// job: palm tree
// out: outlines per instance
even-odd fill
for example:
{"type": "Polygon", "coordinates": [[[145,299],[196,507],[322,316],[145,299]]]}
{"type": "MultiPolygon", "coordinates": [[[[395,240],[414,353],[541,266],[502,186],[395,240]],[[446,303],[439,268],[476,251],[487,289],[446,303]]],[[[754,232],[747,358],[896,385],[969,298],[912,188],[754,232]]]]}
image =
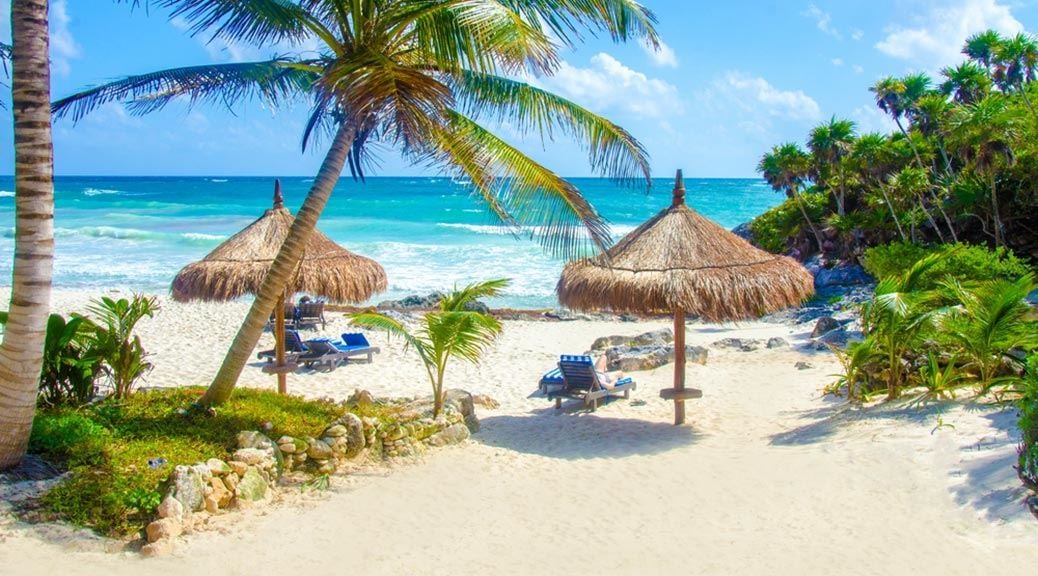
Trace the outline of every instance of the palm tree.
{"type": "Polygon", "coordinates": [[[983,32],[974,34],[966,39],[962,52],[964,54],[972,60],[984,66],[984,67],[990,75],[994,54],[998,46],[1002,43],[1003,39],[997,31],[992,30],[988,30],[983,32]]]}
{"type": "Polygon", "coordinates": [[[996,48],[994,52],[994,61],[997,69],[993,75],[995,81],[1003,92],[1019,92],[1028,108],[1032,114],[1038,116],[1029,99],[1026,88],[1026,84],[1035,80],[1038,63],[1038,43],[1032,35],[1020,33],[1010,38],[1004,39],[996,48]]]}
{"type": "Polygon", "coordinates": [[[998,196],[997,184],[1000,168],[1011,165],[1014,159],[1012,147],[1020,134],[1019,109],[1011,107],[1006,96],[994,94],[974,104],[956,109],[951,118],[949,134],[952,143],[974,171],[987,179],[990,197],[994,239],[996,247],[1004,245],[1004,230],[998,196]]]}
{"type": "Polygon", "coordinates": [[[974,62],[966,61],[954,67],[947,67],[942,70],[942,74],[946,79],[940,86],[941,92],[960,104],[971,104],[985,97],[990,90],[992,82],[987,70],[974,62]]]}
{"type": "Polygon", "coordinates": [[[135,114],[158,110],[174,99],[232,105],[258,96],[272,106],[302,99],[311,101],[312,112],[303,134],[303,148],[316,136],[330,135],[331,146],[292,227],[222,365],[202,402],[213,405],[227,400],[259,337],[271,310],[294,271],[305,244],[347,163],[355,178],[362,178],[369,161],[369,143],[378,142],[398,147],[413,161],[433,164],[466,177],[492,214],[509,227],[531,226],[547,249],[557,254],[573,254],[588,246],[602,248],[610,242],[607,225],[578,189],[512,146],[479,123],[480,119],[505,122],[549,139],[560,133],[576,138],[587,148],[592,169],[630,183],[640,175],[649,178],[648,160],[642,146],[621,127],[564,99],[515,78],[553,74],[561,61],[559,49],[574,45],[584,31],[605,32],[618,42],[637,37],[658,46],[654,15],[634,0],[532,0],[523,2],[492,0],[353,0],[255,0],[248,2],[220,0],[155,0],[191,24],[194,34],[212,30],[213,38],[270,46],[285,42],[316,42],[320,47],[318,56],[281,56],[265,61],[187,67],[132,76],[84,91],[55,103],[56,113],[77,119],[106,102],[127,101],[135,114]]]}
{"type": "Polygon", "coordinates": [[[758,163],[757,170],[775,191],[783,191],[795,201],[805,221],[811,230],[820,250],[823,245],[822,237],[809,215],[800,194],[801,189],[809,179],[812,163],[811,157],[795,143],[786,143],[773,148],[771,152],[764,155],[758,163]]]}
{"type": "Polygon", "coordinates": [[[889,156],[888,149],[888,139],[880,133],[870,133],[862,135],[854,142],[850,157],[852,164],[858,172],[863,182],[871,185],[879,190],[883,197],[883,201],[890,213],[902,241],[907,240],[906,236],[884,182],[892,171],[892,166],[886,161],[889,156]]]}
{"type": "Polygon", "coordinates": [[[504,278],[471,284],[461,289],[456,289],[443,296],[439,311],[426,313],[415,330],[411,330],[394,318],[378,313],[362,313],[352,316],[352,324],[360,326],[384,330],[391,336],[400,336],[406,345],[417,352],[426,370],[433,392],[434,402],[433,417],[439,416],[444,400],[443,387],[447,362],[452,358],[457,358],[478,364],[482,354],[502,330],[500,322],[491,315],[468,309],[469,305],[479,299],[498,295],[510,282],[504,278]]]}
{"type": "Polygon", "coordinates": [[[43,351],[49,314],[53,256],[53,147],[51,127],[48,16],[48,0],[15,0],[11,6],[12,38],[12,107],[14,119],[15,159],[15,239],[13,277],[9,312],[0,350],[0,471],[17,465],[25,454],[32,425],[43,362],[43,351]]]}
{"type": "Polygon", "coordinates": [[[891,116],[900,131],[908,142],[920,167],[924,166],[923,162],[916,146],[911,140],[907,131],[901,122],[901,118],[907,113],[909,101],[906,95],[907,88],[903,80],[888,76],[876,82],[869,90],[874,93],[876,104],[882,111],[891,116]]]}
{"type": "Polygon", "coordinates": [[[855,139],[855,122],[844,119],[837,119],[834,115],[829,121],[814,128],[810,133],[808,144],[818,169],[818,176],[822,178],[827,187],[831,184],[827,175],[835,172],[835,179],[838,183],[837,189],[833,191],[837,204],[838,215],[844,215],[846,202],[845,191],[845,178],[843,173],[844,159],[850,152],[855,139]]]}

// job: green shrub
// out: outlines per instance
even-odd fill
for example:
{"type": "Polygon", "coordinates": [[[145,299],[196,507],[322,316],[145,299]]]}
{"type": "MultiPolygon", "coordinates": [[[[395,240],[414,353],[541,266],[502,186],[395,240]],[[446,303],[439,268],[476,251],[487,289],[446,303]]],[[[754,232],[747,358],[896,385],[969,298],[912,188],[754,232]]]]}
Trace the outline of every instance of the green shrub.
{"type": "MultiPolygon", "coordinates": [[[[789,239],[797,235],[807,226],[795,199],[789,198],[779,205],[767,211],[751,221],[750,226],[754,242],[763,249],[773,253],[783,253],[789,249],[789,239]]],[[[823,193],[805,193],[800,195],[805,203],[805,208],[813,221],[819,222],[825,212],[828,199],[827,195],[823,193]]]]}
{"type": "Polygon", "coordinates": [[[1033,354],[1028,358],[1026,374],[1022,382],[1021,397],[1018,404],[1020,414],[1018,425],[1022,433],[1022,442],[1020,450],[1018,472],[1021,479],[1033,490],[1038,491],[1038,354],[1033,354]]]}
{"type": "Polygon", "coordinates": [[[100,464],[105,460],[105,448],[113,441],[110,431],[87,415],[72,411],[47,412],[43,411],[34,420],[30,438],[29,450],[50,460],[70,467],[100,464]]]}
{"type": "Polygon", "coordinates": [[[938,260],[922,278],[922,287],[933,288],[943,279],[953,279],[963,283],[993,280],[1014,280],[1032,271],[1030,266],[1003,246],[993,251],[984,246],[963,244],[948,244],[933,246],[925,246],[904,242],[897,242],[870,248],[865,252],[863,265],[868,272],[878,279],[900,276],[910,269],[916,262],[931,254],[941,255],[938,260]]]}
{"type": "Polygon", "coordinates": [[[159,308],[156,298],[135,294],[131,301],[125,298],[117,300],[105,297],[93,301],[87,308],[97,319],[95,328],[90,332],[92,353],[102,360],[101,369],[106,376],[114,397],[121,398],[131,394],[135,381],[152,369],[152,364],[146,360],[148,355],[143,346],[139,337],[132,334],[136,325],[145,316],[152,317],[159,308]]]}

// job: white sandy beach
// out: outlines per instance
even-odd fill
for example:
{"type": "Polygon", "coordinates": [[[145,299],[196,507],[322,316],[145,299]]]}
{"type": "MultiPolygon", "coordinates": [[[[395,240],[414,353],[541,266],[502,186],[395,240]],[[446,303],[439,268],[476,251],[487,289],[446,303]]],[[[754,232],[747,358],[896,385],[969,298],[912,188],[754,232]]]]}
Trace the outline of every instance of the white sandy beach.
{"type": "MultiPolygon", "coordinates": [[[[688,343],[705,346],[724,337],[786,337],[795,347],[751,352],[711,348],[707,366],[688,365],[688,381],[704,391],[704,398],[689,403],[689,425],[673,427],[673,407],[657,394],[671,383],[672,365],[632,375],[639,384],[630,401],[616,400],[589,414],[571,402],[558,412],[542,397],[532,396],[538,377],[564,353],[582,353],[598,335],[638,333],[667,326],[667,322],[511,322],[479,368],[457,362],[448,370],[449,386],[491,396],[502,404],[496,411],[477,407],[483,430],[464,445],[429,452],[420,462],[337,480],[327,495],[259,513],[245,513],[211,531],[191,536],[172,557],[149,560],[102,552],[75,539],[53,536],[9,518],[0,518],[0,574],[284,574],[836,574],[989,575],[1029,573],[1038,561],[1038,522],[1021,502],[1025,494],[1012,467],[1016,460],[1015,411],[952,404],[910,411],[890,407],[847,412],[842,402],[819,394],[839,368],[832,354],[800,351],[810,325],[794,329],[781,324],[690,325],[688,343]],[[798,360],[813,364],[810,370],[795,369],[798,360]]],[[[246,311],[246,304],[179,305],[163,297],[160,315],[141,324],[140,335],[156,366],[146,386],[206,385],[246,311]]],[[[291,375],[290,392],[343,399],[359,387],[381,396],[424,395],[430,392],[417,358],[378,333],[369,338],[383,349],[372,364],[352,364],[330,373],[291,375]]],[[[91,294],[57,291],[55,310],[80,310],[91,294]]],[[[242,376],[242,385],[274,388],[274,379],[251,365],[242,376]]],[[[330,314],[326,335],[337,335],[348,326],[341,314],[330,314]]]]}

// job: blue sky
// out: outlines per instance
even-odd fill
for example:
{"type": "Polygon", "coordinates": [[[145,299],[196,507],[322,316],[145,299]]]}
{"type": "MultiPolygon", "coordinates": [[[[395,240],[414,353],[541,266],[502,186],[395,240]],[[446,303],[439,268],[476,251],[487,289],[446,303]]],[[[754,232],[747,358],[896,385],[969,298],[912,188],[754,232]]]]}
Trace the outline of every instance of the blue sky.
{"type": "MultiPolygon", "coordinates": [[[[880,76],[916,71],[936,72],[945,65],[958,61],[961,42],[968,34],[991,27],[1006,32],[1038,29],[1038,1],[992,0],[755,1],[695,2],[684,0],[644,0],[660,19],[658,28],[667,46],[655,54],[637,44],[617,45],[595,38],[567,54],[557,76],[535,81],[621,124],[644,143],[651,155],[654,175],[667,176],[679,167],[692,177],[751,177],[759,156],[777,142],[803,139],[809,128],[834,114],[854,119],[863,131],[891,128],[872,102],[867,88],[880,76]]],[[[76,125],[60,120],[55,127],[56,170],[59,175],[310,175],[316,172],[323,151],[301,153],[298,146],[307,107],[272,112],[256,102],[232,110],[178,105],[145,117],[130,117],[118,106],[105,107],[76,125]]],[[[259,59],[273,52],[187,36],[182,23],[169,21],[163,11],[134,11],[106,0],[52,0],[53,94],[56,98],[121,75],[192,64],[259,59]]],[[[541,143],[539,139],[518,139],[507,125],[498,129],[545,165],[566,176],[591,175],[580,147],[565,141],[541,143]]],[[[379,176],[425,174],[427,169],[411,167],[391,150],[380,151],[379,176]]],[[[14,168],[10,122],[0,123],[0,173],[10,174],[14,168]]],[[[0,10],[9,14],[9,0],[0,0],[0,10]]]]}

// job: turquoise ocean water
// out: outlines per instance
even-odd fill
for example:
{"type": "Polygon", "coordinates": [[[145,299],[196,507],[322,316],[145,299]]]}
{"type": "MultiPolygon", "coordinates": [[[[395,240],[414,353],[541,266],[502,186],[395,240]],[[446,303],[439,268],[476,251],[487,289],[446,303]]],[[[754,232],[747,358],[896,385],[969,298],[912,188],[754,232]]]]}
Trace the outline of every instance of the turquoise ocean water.
{"type": "MultiPolygon", "coordinates": [[[[216,245],[261,215],[271,204],[273,177],[58,177],[56,184],[56,287],[93,289],[116,288],[165,293],[173,276],[183,266],[206,255],[216,245]]],[[[496,225],[464,186],[445,178],[371,178],[364,184],[342,178],[319,224],[320,230],[352,251],[374,258],[386,268],[390,289],[373,301],[450,288],[455,283],[499,277],[514,278],[508,293],[492,305],[522,308],[554,307],[553,289],[564,262],[548,257],[534,240],[514,237],[496,225]]],[[[689,204],[728,229],[759,214],[783,199],[760,180],[744,179],[687,180],[689,204]]],[[[619,188],[605,179],[572,179],[611,224],[614,234],[622,236],[669,203],[673,179],[656,179],[651,192],[619,188]]],[[[13,244],[13,178],[0,176],[0,285],[10,285],[13,244]]],[[[286,204],[293,212],[301,204],[312,178],[281,178],[286,204]]]]}

